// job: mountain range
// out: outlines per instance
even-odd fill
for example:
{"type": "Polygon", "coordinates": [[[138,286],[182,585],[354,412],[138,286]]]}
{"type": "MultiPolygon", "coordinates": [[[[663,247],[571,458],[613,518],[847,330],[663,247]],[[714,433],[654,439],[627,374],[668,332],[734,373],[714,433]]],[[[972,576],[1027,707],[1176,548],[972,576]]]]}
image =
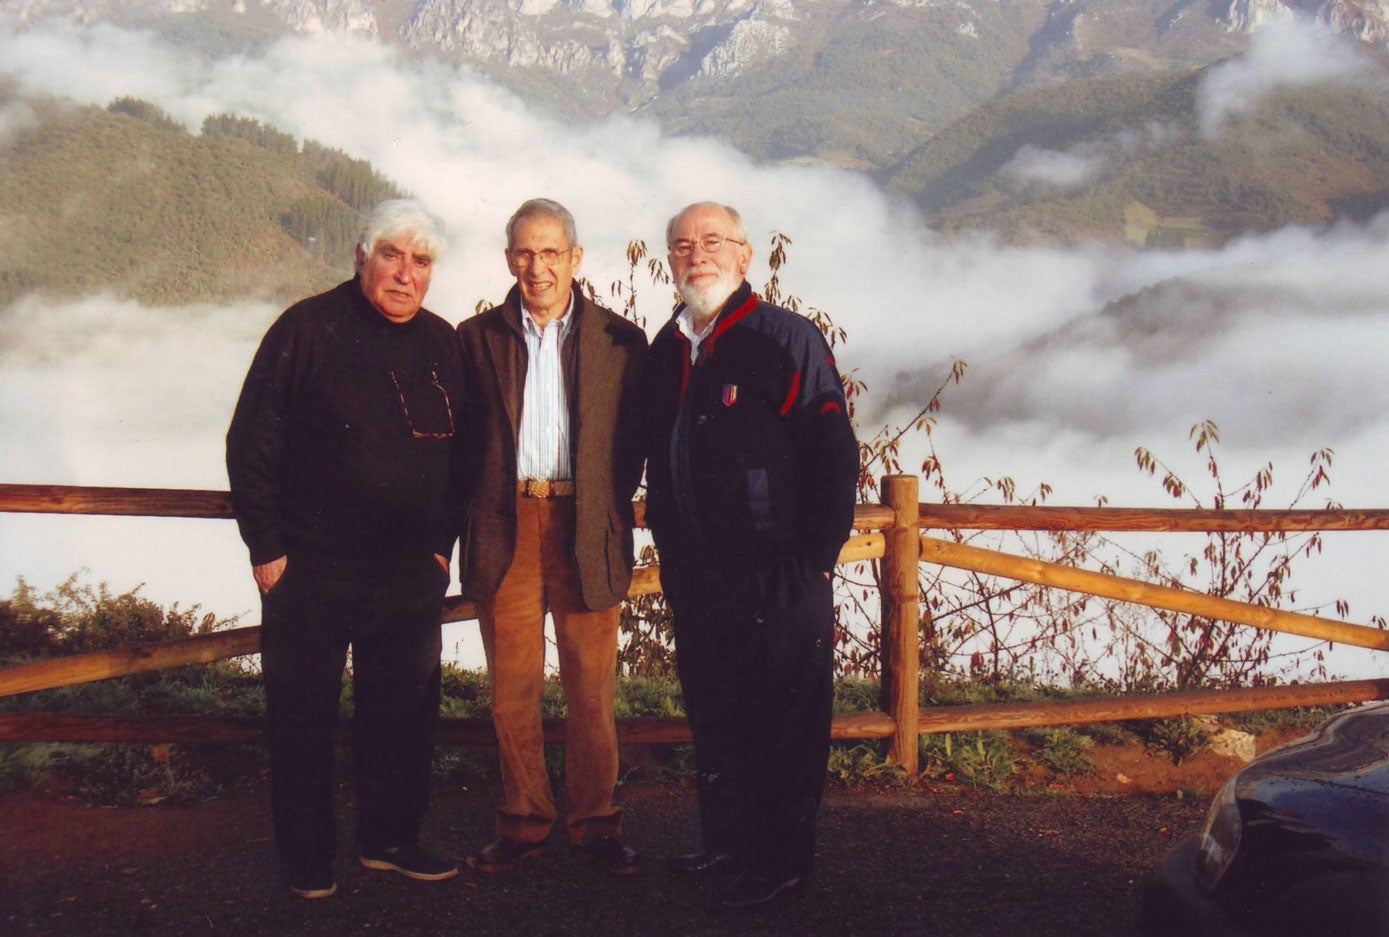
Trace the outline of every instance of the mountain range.
{"type": "Polygon", "coordinates": [[[19,24],[103,21],[150,30],[214,53],[249,49],[290,33],[335,32],[356,35],[473,68],[557,114],[584,117],[633,112],[656,117],[667,132],[716,135],[761,158],[813,160],[871,169],[889,169],[954,121],[997,97],[1069,80],[1171,74],[1219,61],[1246,49],[1251,31],[1278,17],[1301,13],[1381,49],[1389,43],[1389,0],[699,0],[4,0],[0,11],[19,24]]]}
{"type": "Polygon", "coordinates": [[[888,189],[913,197],[938,229],[989,228],[1015,242],[1075,242],[1100,237],[1152,246],[1211,246],[1245,231],[1268,231],[1288,225],[1324,225],[1343,218],[1364,220],[1389,206],[1389,82],[1316,81],[1269,92],[1251,111],[1229,119],[1215,134],[1203,125],[1201,96],[1211,71],[1201,68],[1182,74],[1068,82],[1005,96],[980,107],[923,144],[882,177],[888,189]]]}
{"type": "MultiPolygon", "coordinates": [[[[1369,216],[1389,206],[1389,70],[1385,62],[1389,0],[1296,0],[1300,10],[1355,38],[1371,80],[1315,79],[1273,90],[1211,131],[1211,79],[1240,61],[1251,34],[1293,9],[1278,0],[1237,0],[1226,7],[1190,0],[891,0],[378,0],[0,0],[0,17],[15,30],[67,21],[146,28],[211,56],[256,49],[290,33],[343,32],[397,45],[407,53],[465,63],[507,85],[532,105],[576,120],[623,113],[653,115],[669,133],[716,134],[765,161],[829,163],[869,174],[889,192],[915,203],[938,230],[982,229],[1015,243],[1123,240],[1146,246],[1204,247],[1243,232],[1369,216]]],[[[0,245],[0,302],[35,289],[70,296],[101,288],[156,304],[176,298],[289,297],[327,283],[349,260],[354,214],[397,188],[360,160],[233,115],[215,115],[193,134],[144,101],[124,99],[93,109],[51,100],[26,102],[38,119],[0,138],[0,245]],[[42,244],[73,244],[86,253],[58,271],[45,260],[42,244]]],[[[0,106],[19,96],[0,76],[0,106]]]]}

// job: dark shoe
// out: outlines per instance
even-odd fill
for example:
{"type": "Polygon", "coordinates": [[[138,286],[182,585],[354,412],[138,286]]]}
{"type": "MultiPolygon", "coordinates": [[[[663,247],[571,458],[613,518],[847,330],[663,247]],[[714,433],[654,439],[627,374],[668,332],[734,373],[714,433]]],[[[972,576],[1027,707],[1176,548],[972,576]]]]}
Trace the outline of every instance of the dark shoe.
{"type": "Polygon", "coordinates": [[[731,909],[748,909],[766,905],[781,895],[794,890],[802,884],[801,876],[770,876],[746,873],[736,879],[718,895],[717,901],[720,906],[731,909]]]}
{"type": "Polygon", "coordinates": [[[329,897],[336,893],[337,888],[331,868],[325,866],[290,870],[288,874],[290,891],[299,898],[316,899],[329,897]]]}
{"type": "Polygon", "coordinates": [[[610,834],[592,842],[574,847],[577,852],[584,856],[598,868],[609,874],[618,875],[631,875],[640,872],[639,851],[625,843],[619,835],[610,834]]]}
{"type": "Polygon", "coordinates": [[[439,881],[455,877],[459,871],[454,864],[423,849],[416,845],[368,850],[364,849],[360,856],[360,864],[367,869],[395,871],[412,879],[422,881],[439,881]]]}
{"type": "Polygon", "coordinates": [[[735,871],[738,865],[735,856],[730,853],[714,850],[702,850],[695,853],[669,857],[666,862],[669,870],[679,875],[694,876],[702,876],[735,871]]]}
{"type": "Polygon", "coordinates": [[[518,869],[526,860],[543,854],[545,846],[544,841],[532,842],[522,842],[502,836],[484,846],[473,856],[468,859],[469,866],[478,872],[491,873],[509,872],[518,869]]]}

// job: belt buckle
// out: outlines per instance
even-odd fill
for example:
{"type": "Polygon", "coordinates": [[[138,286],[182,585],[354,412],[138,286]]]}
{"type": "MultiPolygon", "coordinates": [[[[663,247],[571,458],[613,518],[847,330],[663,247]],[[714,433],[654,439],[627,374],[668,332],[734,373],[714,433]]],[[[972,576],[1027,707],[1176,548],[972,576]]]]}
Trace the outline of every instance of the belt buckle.
{"type": "Polygon", "coordinates": [[[520,491],[523,498],[546,499],[551,496],[551,484],[548,480],[528,478],[521,480],[520,491]]]}

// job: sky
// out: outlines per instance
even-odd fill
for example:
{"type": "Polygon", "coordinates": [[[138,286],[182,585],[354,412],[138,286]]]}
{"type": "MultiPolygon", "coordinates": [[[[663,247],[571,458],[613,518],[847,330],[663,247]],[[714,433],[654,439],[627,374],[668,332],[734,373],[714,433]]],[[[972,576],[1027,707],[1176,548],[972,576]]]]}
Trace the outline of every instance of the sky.
{"type": "MultiPolygon", "coordinates": [[[[626,117],[573,124],[547,114],[464,68],[402,58],[386,48],[328,36],[284,40],[259,53],[209,60],[146,34],[101,26],[19,30],[0,26],[0,68],[20,89],[100,105],[125,94],[150,100],[195,131],[209,113],[234,112],[366,159],[441,214],[453,243],[438,267],[426,305],[453,322],[506,292],[502,225],[519,202],[540,194],[565,202],[577,216],[587,275],[601,290],[625,274],[628,241],[660,246],[666,219],[686,202],[712,198],[740,208],[759,252],[749,279],[764,281],[766,245],[774,231],[793,239],[782,285],[848,330],[838,364],[869,384],[858,418],[864,431],[911,416],[959,358],[969,364],[963,383],[947,390],[933,437],[953,490],[978,493],[1005,475],[1023,492],[1047,482],[1053,504],[1180,506],[1134,466],[1134,447],[1146,446],[1194,483],[1203,473],[1187,431],[1202,419],[1218,423],[1227,478],[1241,480],[1271,461],[1276,482],[1266,506],[1286,506],[1316,449],[1334,448],[1333,487],[1304,506],[1384,507],[1380,471],[1389,452],[1389,388],[1382,362],[1389,339],[1389,213],[1366,222],[1245,236],[1218,249],[1171,252],[1104,247],[1011,247],[986,234],[939,237],[909,205],[860,175],[834,169],[762,165],[715,139],[665,136],[654,123],[626,117]]],[[[224,489],[223,436],[240,383],[260,335],[280,310],[267,304],[150,308],[104,295],[59,304],[28,296],[0,312],[0,482],[224,489]]],[[[82,567],[120,591],[142,582],[149,597],[257,620],[257,601],[242,547],[230,522],[0,516],[0,592],[19,576],[44,589],[82,567]]],[[[1277,85],[1334,76],[1349,81],[1383,81],[1354,47],[1307,24],[1281,20],[1259,34],[1251,55],[1213,69],[1201,94],[1202,128],[1213,135],[1277,85]]],[[[1349,599],[1351,622],[1389,614],[1389,592],[1375,582],[1389,542],[1381,533],[1328,534],[1327,552],[1300,577],[1304,602],[1349,599]]],[[[1012,171],[1054,185],[1073,185],[1163,130],[1157,127],[1072,151],[1020,151],[1012,171]]],[[[667,287],[641,292],[651,332],[669,310],[667,287]]],[[[447,632],[464,661],[479,661],[475,627],[458,625],[447,632]]],[[[1378,674],[1368,651],[1336,658],[1347,676],[1378,674]]],[[[0,140],[33,118],[13,106],[0,112],[0,140]]],[[[927,452],[915,438],[905,448],[910,471],[927,452]]]]}

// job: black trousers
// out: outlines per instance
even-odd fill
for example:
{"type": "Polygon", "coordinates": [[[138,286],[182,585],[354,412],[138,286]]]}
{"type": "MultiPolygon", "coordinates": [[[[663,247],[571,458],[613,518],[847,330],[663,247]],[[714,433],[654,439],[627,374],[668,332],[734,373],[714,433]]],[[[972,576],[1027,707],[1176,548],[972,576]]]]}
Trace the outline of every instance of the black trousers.
{"type": "Polygon", "coordinates": [[[330,866],[336,849],[333,804],[334,735],[338,717],[341,682],[349,645],[352,649],[353,733],[359,843],[365,850],[416,843],[428,801],[434,736],[440,700],[440,610],[448,575],[431,555],[387,569],[362,566],[354,568],[291,556],[281,581],[262,599],[262,666],[265,686],[274,832],[280,857],[293,868],[330,866]]]}
{"type": "Polygon", "coordinates": [[[823,792],[829,748],[833,693],[833,608],[831,583],[817,570],[799,558],[786,558],[758,568],[662,567],[662,585],[673,611],[678,673],[694,742],[702,842],[704,849],[734,852],[751,872],[773,876],[807,875],[813,867],[816,817],[823,792]]]}

